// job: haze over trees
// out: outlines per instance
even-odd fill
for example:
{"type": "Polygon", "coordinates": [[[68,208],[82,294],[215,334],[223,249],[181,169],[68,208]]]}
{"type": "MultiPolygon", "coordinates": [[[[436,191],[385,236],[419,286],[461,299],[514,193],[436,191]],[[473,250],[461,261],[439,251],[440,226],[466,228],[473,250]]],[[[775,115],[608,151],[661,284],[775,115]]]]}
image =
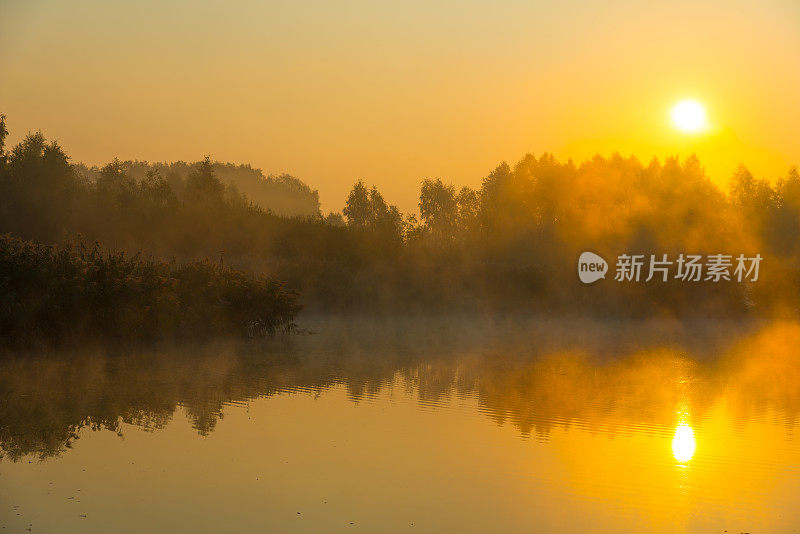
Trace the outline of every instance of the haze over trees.
{"type": "Polygon", "coordinates": [[[642,162],[633,157],[595,157],[583,162],[559,161],[550,154],[526,155],[513,166],[503,162],[485,176],[479,189],[459,188],[437,178],[421,180],[418,213],[403,214],[373,186],[357,180],[341,213],[321,216],[317,192],[289,176],[267,177],[250,167],[215,163],[209,157],[197,163],[151,164],[115,160],[98,169],[72,164],[60,146],[36,132],[13,147],[0,146],[0,232],[46,244],[58,244],[79,238],[86,243],[99,242],[102,250],[144,254],[161,260],[183,262],[204,258],[228,267],[284,281],[312,311],[368,310],[372,311],[497,310],[571,314],[695,316],[699,315],[793,314],[800,304],[800,175],[795,167],[773,185],[742,167],[734,174],[728,193],[711,182],[697,158],[642,162]],[[760,255],[764,258],[758,282],[614,282],[614,260],[621,254],[760,255]],[[575,273],[577,256],[589,249],[608,259],[612,275],[591,287],[580,284],[575,273]]]}
{"type": "MultiPolygon", "coordinates": [[[[232,196],[242,195],[255,205],[265,210],[281,216],[317,216],[320,212],[319,194],[300,180],[288,174],[272,175],[265,176],[260,169],[253,168],[249,165],[237,165],[229,163],[211,162],[212,170],[232,196]]],[[[143,181],[149,177],[156,176],[163,177],[174,193],[179,197],[184,193],[187,179],[203,162],[189,163],[184,162],[162,163],[154,163],[127,160],[114,162],[119,171],[135,181],[143,181]]],[[[74,168],[77,174],[90,182],[96,182],[103,172],[101,168],[75,164],[74,168]]]]}

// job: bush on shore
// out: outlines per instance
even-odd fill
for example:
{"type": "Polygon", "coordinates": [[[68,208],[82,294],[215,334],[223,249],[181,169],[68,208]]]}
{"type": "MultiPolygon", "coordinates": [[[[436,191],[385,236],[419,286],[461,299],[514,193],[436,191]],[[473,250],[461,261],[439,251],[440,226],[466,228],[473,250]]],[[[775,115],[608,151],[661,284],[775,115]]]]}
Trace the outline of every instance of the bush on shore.
{"type": "Polygon", "coordinates": [[[207,260],[177,265],[136,255],[103,252],[98,244],[88,247],[81,243],[51,247],[2,234],[0,238],[0,343],[4,346],[33,345],[55,345],[97,339],[150,340],[269,335],[294,328],[293,320],[301,308],[295,293],[286,290],[281,282],[262,276],[252,276],[207,260]]]}

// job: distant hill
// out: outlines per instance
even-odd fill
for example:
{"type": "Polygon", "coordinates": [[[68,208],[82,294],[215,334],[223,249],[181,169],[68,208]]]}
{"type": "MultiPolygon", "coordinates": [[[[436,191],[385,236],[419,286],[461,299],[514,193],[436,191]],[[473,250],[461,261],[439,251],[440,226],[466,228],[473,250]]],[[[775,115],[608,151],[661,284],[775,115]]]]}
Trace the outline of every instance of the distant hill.
{"type": "MultiPolygon", "coordinates": [[[[233,187],[256,205],[277,215],[284,216],[317,216],[320,212],[319,194],[299,179],[288,174],[272,175],[265,176],[261,170],[247,165],[238,165],[229,163],[213,162],[214,173],[226,184],[233,187]]],[[[153,163],[135,160],[128,160],[121,163],[124,172],[137,181],[144,179],[149,171],[155,171],[167,181],[179,197],[183,190],[186,176],[199,164],[180,161],[169,163],[153,163]]],[[[89,167],[80,163],[74,165],[77,173],[94,182],[100,173],[100,168],[96,166],[89,167]]]]}

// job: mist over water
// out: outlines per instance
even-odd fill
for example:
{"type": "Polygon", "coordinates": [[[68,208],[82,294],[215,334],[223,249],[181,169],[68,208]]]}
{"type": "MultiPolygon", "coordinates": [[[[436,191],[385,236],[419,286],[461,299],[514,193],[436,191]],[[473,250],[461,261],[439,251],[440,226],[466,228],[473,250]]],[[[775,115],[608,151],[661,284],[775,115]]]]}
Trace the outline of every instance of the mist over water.
{"type": "Polygon", "coordinates": [[[121,351],[104,349],[26,354],[0,360],[0,524],[16,530],[31,525],[38,531],[80,532],[193,530],[198,531],[408,531],[612,531],[789,531],[797,519],[792,497],[800,482],[800,448],[795,438],[800,410],[798,387],[800,326],[797,322],[715,322],[553,320],[534,316],[448,316],[425,318],[306,317],[309,333],[253,343],[227,342],[121,351]]]}

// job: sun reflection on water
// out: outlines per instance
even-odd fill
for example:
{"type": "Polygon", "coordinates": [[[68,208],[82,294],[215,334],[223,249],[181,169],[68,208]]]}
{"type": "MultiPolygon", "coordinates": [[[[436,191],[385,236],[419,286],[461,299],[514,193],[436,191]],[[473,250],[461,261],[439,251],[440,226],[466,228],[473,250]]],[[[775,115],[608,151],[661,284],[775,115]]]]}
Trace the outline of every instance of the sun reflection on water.
{"type": "Polygon", "coordinates": [[[675,432],[672,442],[672,452],[675,460],[681,463],[688,463],[692,458],[696,449],[696,441],[693,429],[688,424],[682,423],[677,426],[675,432]]]}

